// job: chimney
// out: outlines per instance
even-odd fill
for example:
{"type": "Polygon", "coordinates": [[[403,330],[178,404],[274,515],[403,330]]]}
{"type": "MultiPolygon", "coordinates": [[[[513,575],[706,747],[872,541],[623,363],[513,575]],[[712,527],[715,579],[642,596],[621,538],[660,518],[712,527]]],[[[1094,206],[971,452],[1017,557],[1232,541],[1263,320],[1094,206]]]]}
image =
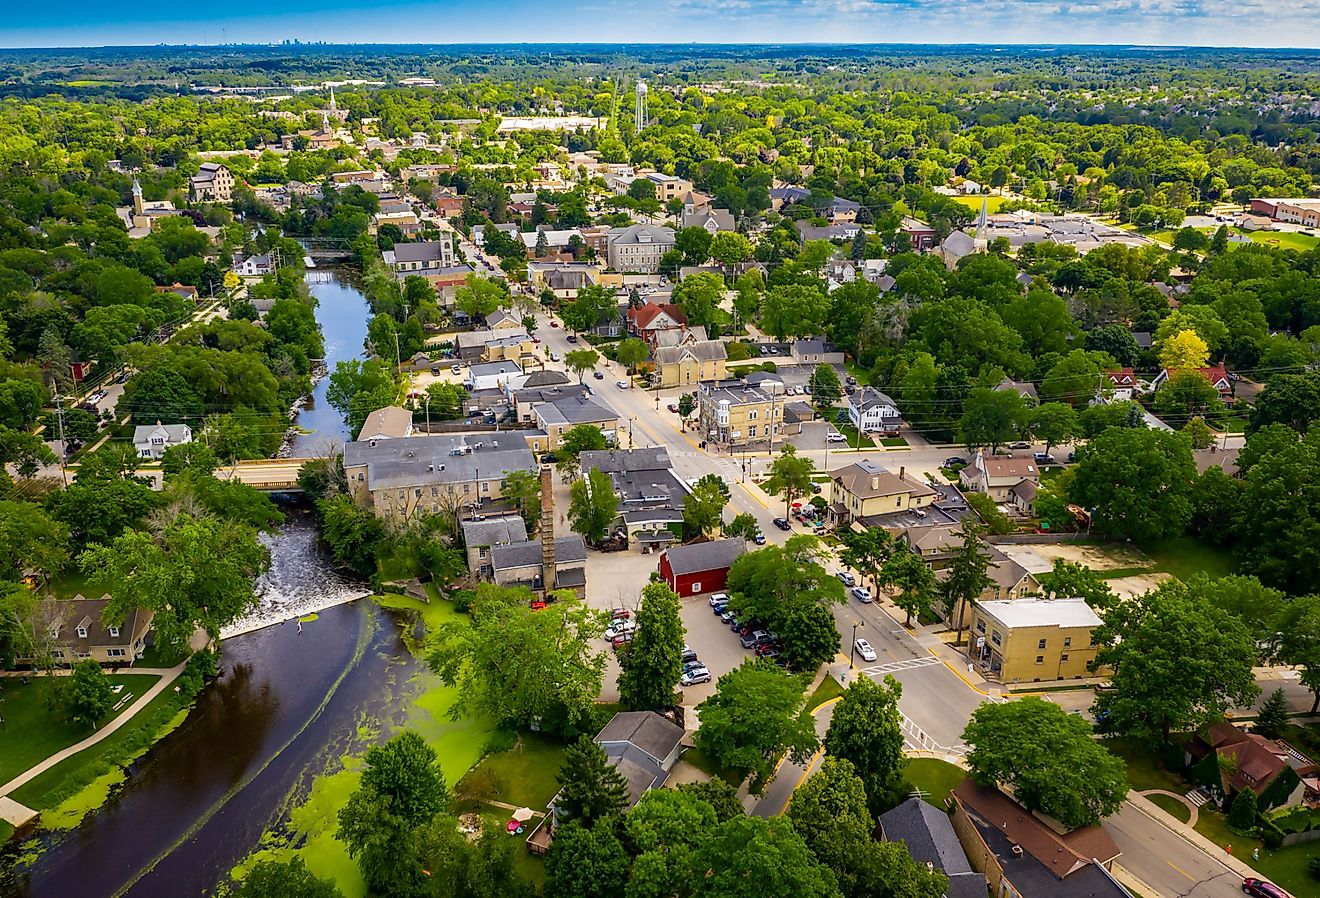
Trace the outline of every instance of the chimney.
{"type": "Polygon", "coordinates": [[[905,479],[905,466],[900,466],[899,476],[900,480],[905,479]]]}
{"type": "Polygon", "coordinates": [[[1011,849],[1012,853],[1015,858],[1021,858],[1023,855],[1023,849],[1019,844],[1014,844],[1011,849]]]}
{"type": "Polygon", "coordinates": [[[879,489],[879,481],[880,479],[878,474],[872,474],[871,479],[871,487],[874,491],[879,489]]]}
{"type": "Polygon", "coordinates": [[[547,592],[554,588],[556,576],[556,566],[553,521],[554,520],[553,503],[552,471],[550,465],[542,465],[540,470],[541,508],[540,537],[542,545],[542,580],[544,588],[547,592]]]}

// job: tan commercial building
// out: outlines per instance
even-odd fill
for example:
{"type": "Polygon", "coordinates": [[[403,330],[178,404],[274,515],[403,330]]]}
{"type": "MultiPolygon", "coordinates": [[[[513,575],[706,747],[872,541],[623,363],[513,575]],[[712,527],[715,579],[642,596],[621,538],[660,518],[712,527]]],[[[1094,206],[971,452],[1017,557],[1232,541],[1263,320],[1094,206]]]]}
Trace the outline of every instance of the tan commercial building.
{"type": "Polygon", "coordinates": [[[676,241],[675,232],[670,228],[639,224],[610,230],[608,248],[608,264],[611,269],[621,272],[655,273],[659,271],[660,263],[664,254],[675,247],[676,241]]]}
{"type": "Polygon", "coordinates": [[[698,391],[699,419],[699,431],[704,439],[729,447],[744,446],[762,441],[768,441],[782,433],[784,414],[784,398],[772,392],[766,392],[742,382],[703,385],[698,391]]]}
{"type": "Polygon", "coordinates": [[[905,467],[894,474],[873,461],[862,460],[831,472],[829,516],[832,526],[844,526],[858,519],[923,508],[932,504],[938,494],[932,487],[906,475],[905,467]]]}
{"type": "Polygon", "coordinates": [[[1092,640],[1092,630],[1101,625],[1101,619],[1083,598],[1053,599],[1026,598],[1014,600],[982,602],[971,609],[968,657],[988,677],[1003,683],[1015,683],[1075,679],[1094,675],[1088,666],[1094,661],[1097,649],[1092,640]]]}
{"type": "Polygon", "coordinates": [[[727,351],[723,342],[718,340],[700,340],[679,345],[657,347],[653,354],[656,367],[656,380],[661,387],[690,386],[703,382],[722,381],[726,376],[727,351]]]}
{"type": "Polygon", "coordinates": [[[190,199],[194,202],[208,202],[227,203],[231,201],[234,177],[227,167],[220,163],[207,162],[202,164],[197,175],[193,176],[190,181],[190,199]]]}

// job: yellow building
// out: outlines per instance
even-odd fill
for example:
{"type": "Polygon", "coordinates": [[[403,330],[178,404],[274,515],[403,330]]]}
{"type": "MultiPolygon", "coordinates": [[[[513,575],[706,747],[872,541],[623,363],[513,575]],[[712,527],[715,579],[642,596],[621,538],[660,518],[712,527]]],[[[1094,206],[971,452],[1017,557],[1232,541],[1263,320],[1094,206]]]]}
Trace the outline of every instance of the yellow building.
{"type": "Polygon", "coordinates": [[[931,505],[939,493],[930,486],[907,476],[904,467],[895,474],[868,459],[831,471],[830,502],[829,512],[832,526],[843,526],[862,518],[918,509],[931,505]]]}
{"type": "Polygon", "coordinates": [[[658,383],[661,387],[692,386],[702,382],[721,381],[726,377],[727,352],[724,343],[718,340],[700,340],[680,345],[657,347],[653,353],[658,383]]]}
{"type": "Polygon", "coordinates": [[[1015,683],[1075,679],[1097,675],[1089,669],[1098,648],[1092,643],[1092,631],[1101,624],[1101,619],[1082,598],[1057,599],[1025,598],[1016,600],[984,602],[971,608],[967,657],[989,678],[1004,683],[1015,683]]]}
{"type": "Polygon", "coordinates": [[[742,446],[769,440],[783,432],[785,398],[773,391],[765,391],[742,382],[727,383],[704,385],[698,390],[699,420],[699,431],[704,439],[727,447],[742,446]]]}

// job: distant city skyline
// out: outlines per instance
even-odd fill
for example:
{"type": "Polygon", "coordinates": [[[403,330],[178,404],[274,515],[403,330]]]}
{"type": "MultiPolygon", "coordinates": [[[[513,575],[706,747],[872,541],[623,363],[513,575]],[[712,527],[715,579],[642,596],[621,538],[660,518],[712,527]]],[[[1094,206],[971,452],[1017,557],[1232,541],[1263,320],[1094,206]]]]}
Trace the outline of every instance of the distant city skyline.
{"type": "Polygon", "coordinates": [[[286,0],[274,13],[265,5],[242,1],[220,8],[153,0],[123,6],[73,0],[48,7],[16,3],[0,26],[0,46],[34,48],[176,44],[275,43],[287,40],[338,43],[765,43],[1084,44],[1282,48],[1320,48],[1320,21],[1313,0],[1019,0],[740,0],[586,1],[548,15],[546,5],[525,0],[450,0],[444,3],[389,0],[371,6],[359,0],[286,0]]]}

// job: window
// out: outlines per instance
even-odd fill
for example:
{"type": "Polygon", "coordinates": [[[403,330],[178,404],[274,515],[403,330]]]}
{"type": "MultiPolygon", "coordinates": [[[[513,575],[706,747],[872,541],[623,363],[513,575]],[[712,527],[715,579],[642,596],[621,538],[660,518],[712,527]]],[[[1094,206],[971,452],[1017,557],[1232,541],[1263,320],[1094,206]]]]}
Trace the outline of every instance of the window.
{"type": "Polygon", "coordinates": [[[116,658],[125,656],[125,652],[123,649],[113,648],[107,650],[107,656],[110,657],[116,657],[116,658]]]}
{"type": "Polygon", "coordinates": [[[758,410],[750,410],[748,413],[748,420],[756,420],[758,417],[758,410]]]}
{"type": "Polygon", "coordinates": [[[902,496],[896,497],[896,507],[900,507],[901,509],[902,503],[902,497],[900,497],[902,496]]]}
{"type": "Polygon", "coordinates": [[[118,638],[120,634],[120,631],[118,627],[108,627],[109,635],[113,638],[118,638]]]}
{"type": "Polygon", "coordinates": [[[1035,663],[1039,665],[1039,664],[1043,664],[1044,660],[1044,656],[1038,655],[1036,658],[1035,663]]]}
{"type": "Polygon", "coordinates": [[[433,498],[438,497],[438,488],[434,486],[431,489],[431,495],[433,498]]]}
{"type": "Polygon", "coordinates": [[[991,635],[991,640],[994,645],[998,646],[1002,645],[1002,638],[1000,633],[996,630],[992,630],[991,635]]]}
{"type": "Polygon", "coordinates": [[[1045,649],[1047,643],[1046,639],[1040,639],[1038,642],[1038,649],[1045,649]]]}
{"type": "Polygon", "coordinates": [[[977,620],[976,625],[976,630],[983,635],[986,631],[986,626],[984,620],[977,620]]]}
{"type": "Polygon", "coordinates": [[[694,582],[692,585],[692,594],[697,594],[702,591],[700,582],[694,582]]]}
{"type": "Polygon", "coordinates": [[[1067,662],[1069,659],[1069,654],[1065,653],[1060,656],[1060,662],[1067,662]]]}
{"type": "Polygon", "coordinates": [[[748,433],[749,437],[756,437],[756,425],[750,425],[748,429],[748,433]]]}
{"type": "Polygon", "coordinates": [[[489,492],[489,486],[490,486],[489,482],[482,482],[481,487],[482,492],[487,493],[489,492]]]}
{"type": "Polygon", "coordinates": [[[65,657],[63,650],[57,650],[52,651],[52,657],[56,659],[61,659],[65,657]]]}
{"type": "Polygon", "coordinates": [[[1071,637],[1064,637],[1063,644],[1064,648],[1069,648],[1072,642],[1071,637]]]}
{"type": "Polygon", "coordinates": [[[83,639],[87,638],[88,634],[86,627],[80,626],[77,629],[77,637],[83,639]]]}
{"type": "Polygon", "coordinates": [[[419,488],[414,488],[414,494],[415,498],[420,498],[422,494],[422,490],[419,488]]]}

